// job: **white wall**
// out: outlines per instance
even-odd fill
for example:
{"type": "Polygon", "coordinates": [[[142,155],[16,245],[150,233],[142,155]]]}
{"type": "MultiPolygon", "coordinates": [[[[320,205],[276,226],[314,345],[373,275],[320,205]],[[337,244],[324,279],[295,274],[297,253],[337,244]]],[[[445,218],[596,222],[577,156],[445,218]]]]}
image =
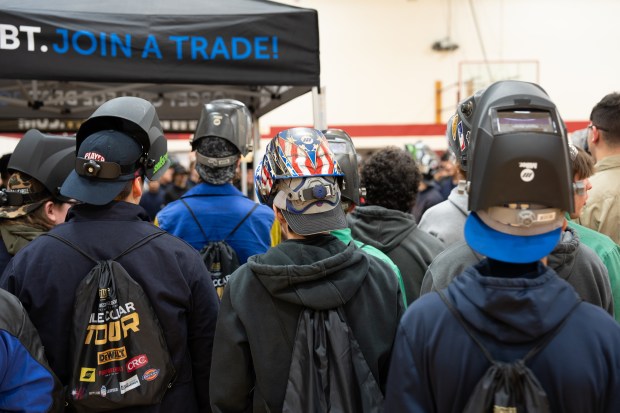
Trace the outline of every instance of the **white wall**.
{"type": "MultiPolygon", "coordinates": [[[[282,0],[286,4],[316,9],[319,15],[321,60],[321,80],[326,89],[326,117],[329,125],[431,124],[435,122],[434,86],[437,79],[447,85],[457,83],[459,62],[484,59],[483,46],[488,60],[513,59],[537,60],[541,71],[539,82],[558,106],[565,121],[586,121],[593,105],[609,92],[619,90],[617,45],[620,37],[617,20],[620,15],[620,0],[315,0],[282,0]],[[460,46],[455,52],[434,52],[430,44],[449,35],[460,46]],[[484,46],[479,41],[472,13],[473,4],[484,46]]],[[[282,106],[261,118],[261,132],[265,134],[278,125],[312,125],[312,97],[308,94],[282,106]]],[[[444,107],[456,104],[456,89],[444,95],[444,107]]],[[[443,121],[447,120],[449,111],[445,111],[443,121]]]]}

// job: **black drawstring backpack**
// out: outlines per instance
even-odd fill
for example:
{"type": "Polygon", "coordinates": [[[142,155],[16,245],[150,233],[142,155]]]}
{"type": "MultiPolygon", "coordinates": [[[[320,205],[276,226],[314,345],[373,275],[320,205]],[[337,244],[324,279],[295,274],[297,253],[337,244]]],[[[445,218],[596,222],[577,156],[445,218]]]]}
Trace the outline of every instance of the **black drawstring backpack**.
{"type": "Polygon", "coordinates": [[[148,298],[141,287],[116,260],[142,246],[152,239],[166,233],[159,230],[139,240],[113,259],[100,260],[92,257],[70,241],[52,233],[45,235],[58,239],[92,261],[96,263],[81,282],[75,293],[72,334],[69,348],[72,359],[71,377],[66,389],[66,403],[76,411],[98,412],[136,406],[158,404],[174,381],[175,371],[160,324],[148,298]]]}
{"type": "Polygon", "coordinates": [[[467,322],[442,291],[438,290],[439,295],[454,316],[477,345],[491,364],[472,392],[462,413],[551,413],[546,393],[533,372],[527,367],[526,363],[535,356],[551,342],[563,327],[570,316],[580,303],[580,300],[576,303],[561,322],[553,329],[545,334],[538,342],[522,359],[518,359],[512,362],[504,362],[496,361],[482,343],[467,322]]]}
{"type": "Polygon", "coordinates": [[[181,202],[185,205],[201,232],[204,238],[206,243],[199,252],[207,268],[211,274],[214,286],[219,297],[221,298],[229,277],[240,265],[237,253],[226,240],[232,236],[255,210],[259,204],[255,203],[249,211],[223,240],[215,241],[209,241],[205,232],[197,218],[192,210],[182,197],[181,202]]]}

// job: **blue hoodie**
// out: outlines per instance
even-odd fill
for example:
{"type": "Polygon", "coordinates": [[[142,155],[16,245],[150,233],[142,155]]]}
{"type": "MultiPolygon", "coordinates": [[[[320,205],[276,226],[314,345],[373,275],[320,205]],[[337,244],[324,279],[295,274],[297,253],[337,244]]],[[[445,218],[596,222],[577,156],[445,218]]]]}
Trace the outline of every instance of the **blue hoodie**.
{"type": "MultiPolygon", "coordinates": [[[[436,292],[421,297],[411,305],[401,320],[391,360],[385,407],[385,412],[461,412],[477,383],[490,365],[480,350],[441,300],[436,292]]],[[[550,269],[540,264],[530,273],[507,277],[482,275],[488,272],[488,259],[468,268],[452,282],[444,292],[469,324],[495,359],[501,361],[513,361],[524,356],[547,333],[560,323],[579,299],[573,288],[550,269]]],[[[554,339],[534,358],[527,363],[545,389],[552,412],[620,412],[620,326],[601,308],[581,302],[554,339]]]]}

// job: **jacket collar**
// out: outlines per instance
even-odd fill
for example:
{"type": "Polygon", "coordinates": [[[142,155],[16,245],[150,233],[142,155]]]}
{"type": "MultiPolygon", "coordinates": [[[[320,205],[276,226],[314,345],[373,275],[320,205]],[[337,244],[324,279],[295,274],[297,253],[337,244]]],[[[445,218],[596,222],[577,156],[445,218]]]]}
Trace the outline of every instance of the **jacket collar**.
{"type": "Polygon", "coordinates": [[[103,206],[99,206],[84,204],[77,205],[71,208],[68,212],[66,222],[73,221],[75,222],[97,220],[122,221],[145,221],[150,222],[149,216],[141,206],[122,201],[114,201],[103,206]]]}

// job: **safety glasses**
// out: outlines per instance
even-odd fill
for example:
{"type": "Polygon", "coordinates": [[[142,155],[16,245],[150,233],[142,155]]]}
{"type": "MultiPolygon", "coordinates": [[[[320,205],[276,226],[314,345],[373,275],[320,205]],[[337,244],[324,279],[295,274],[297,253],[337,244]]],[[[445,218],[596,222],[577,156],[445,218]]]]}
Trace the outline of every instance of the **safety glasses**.
{"type": "Polygon", "coordinates": [[[577,181],[573,183],[573,189],[575,194],[580,196],[585,195],[587,191],[586,187],[586,183],[585,180],[580,180],[582,181],[577,181]]]}

